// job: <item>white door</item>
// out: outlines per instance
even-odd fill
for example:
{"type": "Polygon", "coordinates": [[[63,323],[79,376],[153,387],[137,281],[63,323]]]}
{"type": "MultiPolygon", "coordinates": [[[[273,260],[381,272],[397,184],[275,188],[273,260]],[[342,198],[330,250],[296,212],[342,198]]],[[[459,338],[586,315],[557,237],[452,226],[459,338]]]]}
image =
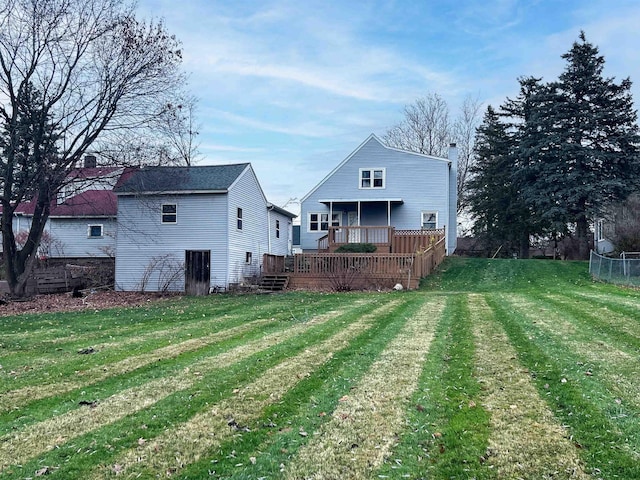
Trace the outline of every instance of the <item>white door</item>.
{"type": "MultiPolygon", "coordinates": [[[[349,229],[348,238],[348,243],[360,243],[360,230],[356,228],[354,229],[349,229]]],[[[347,215],[348,227],[358,227],[358,215],[356,211],[350,211],[347,215]]]]}

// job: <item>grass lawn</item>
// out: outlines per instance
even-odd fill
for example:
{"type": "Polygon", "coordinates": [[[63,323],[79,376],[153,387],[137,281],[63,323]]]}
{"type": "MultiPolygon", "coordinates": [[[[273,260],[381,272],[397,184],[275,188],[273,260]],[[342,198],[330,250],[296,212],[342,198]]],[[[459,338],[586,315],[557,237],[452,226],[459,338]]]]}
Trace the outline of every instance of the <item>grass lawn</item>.
{"type": "Polygon", "coordinates": [[[50,478],[71,479],[135,478],[242,479],[574,479],[640,479],[640,291],[591,282],[586,263],[451,258],[415,292],[326,294],[297,292],[264,296],[218,295],[178,300],[127,309],[0,318],[0,479],[50,478]]]}

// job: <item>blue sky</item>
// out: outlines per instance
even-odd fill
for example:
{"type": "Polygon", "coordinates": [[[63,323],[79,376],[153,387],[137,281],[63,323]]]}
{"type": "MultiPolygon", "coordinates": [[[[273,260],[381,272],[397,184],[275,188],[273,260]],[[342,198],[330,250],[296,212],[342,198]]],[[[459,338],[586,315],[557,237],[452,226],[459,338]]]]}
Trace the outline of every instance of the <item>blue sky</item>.
{"type": "MultiPolygon", "coordinates": [[[[169,31],[181,40],[184,50],[184,70],[190,74],[190,89],[198,99],[201,164],[251,162],[269,200],[281,206],[293,198],[301,198],[370,134],[382,135],[402,118],[402,107],[429,93],[437,93],[447,101],[454,117],[464,97],[470,96],[495,106],[518,93],[517,77],[531,75],[555,80],[566,64],[561,58],[584,29],[588,40],[599,47],[606,60],[605,75],[619,80],[631,76],[635,103],[640,106],[640,0],[460,0],[455,2],[416,0],[263,0],[229,1],[207,0],[139,0],[138,9],[141,17],[163,19],[169,31]]],[[[290,203],[287,208],[297,212],[297,205],[290,203]]]]}

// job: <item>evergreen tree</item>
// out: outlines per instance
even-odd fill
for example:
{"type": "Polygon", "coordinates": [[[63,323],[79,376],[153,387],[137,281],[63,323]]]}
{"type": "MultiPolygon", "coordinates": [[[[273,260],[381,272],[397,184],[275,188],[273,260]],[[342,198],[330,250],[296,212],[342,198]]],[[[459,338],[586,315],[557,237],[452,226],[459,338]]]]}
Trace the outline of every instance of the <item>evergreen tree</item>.
{"type": "Polygon", "coordinates": [[[523,161],[523,193],[526,200],[551,230],[574,235],[578,243],[578,258],[588,259],[590,237],[589,224],[610,202],[623,200],[636,188],[640,172],[638,149],[640,138],[638,134],[637,117],[630,92],[631,82],[627,78],[617,85],[612,79],[603,77],[604,57],[598,54],[598,48],[587,42],[583,31],[579,39],[563,57],[568,64],[557,82],[537,86],[530,93],[531,113],[526,116],[519,147],[520,157],[523,161]]]}
{"type": "Polygon", "coordinates": [[[503,254],[517,253],[521,258],[527,258],[529,254],[529,237],[532,229],[530,223],[528,210],[521,197],[515,173],[518,164],[514,153],[514,134],[509,128],[508,124],[502,122],[499,114],[490,105],[484,116],[483,122],[477,131],[474,153],[477,161],[471,169],[472,177],[469,183],[469,202],[475,219],[474,232],[478,237],[483,239],[486,246],[491,252],[500,249],[503,254]]]}

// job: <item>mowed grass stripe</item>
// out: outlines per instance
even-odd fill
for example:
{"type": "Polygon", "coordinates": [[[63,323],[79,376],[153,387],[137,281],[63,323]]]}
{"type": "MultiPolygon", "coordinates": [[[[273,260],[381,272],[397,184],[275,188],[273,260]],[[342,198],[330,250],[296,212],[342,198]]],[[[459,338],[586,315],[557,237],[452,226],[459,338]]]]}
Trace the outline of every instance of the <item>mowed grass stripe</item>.
{"type": "Polygon", "coordinates": [[[547,294],[539,296],[548,308],[554,306],[565,314],[571,314],[572,322],[578,325],[580,330],[586,328],[600,336],[606,338],[608,342],[614,342],[622,348],[634,352],[640,351],[640,311],[631,316],[628,312],[620,313],[612,309],[612,305],[601,306],[586,299],[568,299],[561,295],[554,295],[547,294]]]}
{"type": "Polygon", "coordinates": [[[316,345],[309,347],[297,355],[287,359],[265,372],[253,382],[234,391],[234,396],[211,406],[187,421],[157,437],[147,444],[141,445],[115,460],[114,464],[93,473],[91,477],[96,479],[112,477],[114,472],[123,473],[130,477],[174,474],[189,464],[198,461],[202,456],[225,440],[234,436],[236,429],[250,424],[262,414],[262,410],[268,405],[278,402],[284,394],[321,365],[331,359],[335,352],[347,346],[349,341],[364,330],[371,327],[377,316],[397,307],[401,301],[394,301],[363,316],[359,320],[348,325],[326,340],[316,345]],[[233,419],[233,426],[228,426],[233,419]]]}
{"type": "Polygon", "coordinates": [[[229,351],[195,362],[184,375],[176,375],[147,382],[140,386],[128,389],[99,402],[95,409],[78,408],[27,427],[22,430],[0,437],[0,471],[8,466],[22,463],[27,459],[33,457],[62,444],[77,436],[116,421],[126,416],[148,407],[165,397],[178,391],[187,389],[200,380],[202,376],[214,369],[222,369],[240,361],[260,351],[299,335],[309,329],[339,316],[343,312],[333,312],[320,315],[305,323],[298,323],[283,331],[274,332],[256,340],[245,343],[229,351]]]}
{"type": "Polygon", "coordinates": [[[466,294],[446,295],[447,303],[437,328],[419,380],[419,386],[412,398],[411,407],[407,412],[407,421],[392,454],[377,473],[379,478],[447,479],[458,478],[491,478],[491,472],[483,467],[480,460],[486,451],[489,434],[488,414],[479,404],[480,387],[474,374],[475,359],[474,352],[475,344],[471,329],[471,323],[466,294]]]}
{"type": "MultiPolygon", "coordinates": [[[[624,333],[627,329],[622,325],[624,319],[617,319],[620,332],[611,327],[611,315],[603,314],[601,318],[580,310],[576,312],[575,306],[553,301],[545,296],[543,302],[528,301],[521,299],[515,301],[521,309],[538,312],[535,316],[527,316],[538,331],[552,339],[548,344],[550,351],[556,351],[558,356],[564,352],[569,353],[575,358],[575,364],[565,370],[565,375],[589,388],[595,387],[593,393],[599,393],[603,403],[610,406],[605,410],[612,416],[620,417],[618,424],[624,426],[627,422],[632,430],[640,409],[640,384],[637,380],[640,369],[640,359],[637,354],[640,347],[634,348],[635,339],[624,333]]],[[[634,319],[627,319],[627,323],[635,323],[634,319]]],[[[640,439],[636,436],[639,446],[640,439]]]]}
{"type": "Polygon", "coordinates": [[[403,328],[381,353],[369,370],[353,388],[349,394],[342,398],[332,415],[330,421],[322,425],[307,445],[301,448],[296,456],[285,468],[284,478],[331,479],[348,479],[367,478],[375,468],[381,465],[396,440],[396,435],[402,428],[406,409],[413,392],[416,388],[424,360],[432,341],[435,329],[444,308],[445,300],[440,299],[424,305],[412,318],[408,319],[403,328]]]}
{"type": "Polygon", "coordinates": [[[488,304],[494,312],[496,320],[501,323],[525,368],[529,369],[539,393],[548,403],[555,415],[568,429],[567,433],[574,442],[585,465],[585,471],[603,478],[640,478],[640,464],[638,460],[637,429],[637,412],[631,412],[631,418],[615,417],[610,414],[619,406],[605,386],[595,378],[584,375],[582,358],[567,348],[566,339],[576,333],[574,327],[554,318],[548,323],[558,323],[558,330],[565,332],[552,334],[540,326],[545,311],[542,304],[532,304],[522,297],[503,294],[490,294],[486,298],[488,304]]]}
{"type": "MultiPolygon", "coordinates": [[[[73,334],[43,342],[34,342],[29,346],[21,345],[17,348],[3,338],[4,349],[13,353],[2,361],[4,367],[0,372],[0,378],[7,377],[7,383],[0,388],[14,390],[21,386],[38,382],[51,382],[92,366],[115,362],[133,353],[138,354],[178,341],[208,334],[247,322],[265,318],[288,319],[307,312],[310,307],[316,312],[333,307],[329,298],[311,300],[292,295],[288,304],[280,300],[265,299],[263,305],[253,306],[244,304],[240,298],[234,297],[236,305],[231,305],[230,313],[220,312],[216,304],[211,312],[201,308],[189,308],[181,303],[167,308],[129,312],[126,318],[122,318],[119,311],[114,312],[115,316],[99,323],[91,333],[87,333],[82,341],[76,341],[73,334]],[[78,351],[92,346],[100,354],[94,355],[77,355],[78,351]],[[39,376],[39,364],[48,366],[44,376],[39,376]],[[172,326],[167,329],[168,318],[173,318],[172,326]],[[156,324],[149,323],[149,318],[155,319],[156,324]]],[[[69,318],[70,329],[84,318],[76,315],[69,318]]]]}
{"type": "Polygon", "coordinates": [[[491,432],[486,460],[494,468],[498,478],[565,478],[586,479],[591,477],[584,472],[583,466],[574,446],[532,383],[530,374],[518,361],[516,352],[503,329],[493,318],[493,313],[481,295],[469,295],[469,307],[476,345],[476,365],[477,377],[482,386],[482,404],[490,414],[491,432]]]}
{"type": "Polygon", "coordinates": [[[16,390],[4,392],[0,398],[0,413],[6,411],[20,407],[26,403],[51,396],[62,394],[78,388],[91,385],[110,377],[124,374],[158,361],[174,358],[182,354],[214,344],[266,325],[276,323],[274,319],[258,320],[200,337],[162,347],[153,351],[126,358],[114,363],[95,366],[86,370],[78,371],[73,379],[38,385],[29,386],[16,390]]]}
{"type": "Polygon", "coordinates": [[[385,314],[377,313],[373,326],[352,339],[346,347],[336,352],[329,361],[320,366],[309,376],[300,381],[277,402],[266,407],[260,418],[253,423],[251,432],[243,432],[224,442],[211,454],[186,468],[179,476],[183,479],[199,480],[204,472],[210,472],[211,478],[236,478],[240,479],[281,478],[281,464],[287,464],[300,447],[313,437],[320,426],[332,417],[328,414],[337,408],[340,399],[352,389],[367,372],[372,364],[409,319],[420,309],[424,302],[424,296],[402,293],[403,303],[385,314]]]}

